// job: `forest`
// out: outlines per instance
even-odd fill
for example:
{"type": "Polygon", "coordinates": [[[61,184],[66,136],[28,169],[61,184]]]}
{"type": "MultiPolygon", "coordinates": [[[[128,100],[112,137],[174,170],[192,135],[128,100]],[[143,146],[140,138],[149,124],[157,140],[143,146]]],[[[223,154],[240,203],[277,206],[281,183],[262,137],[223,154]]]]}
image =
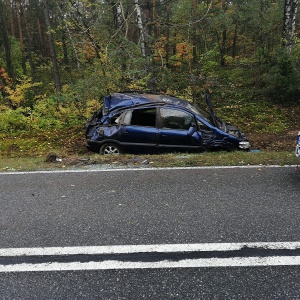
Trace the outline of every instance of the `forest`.
{"type": "Polygon", "coordinates": [[[300,57],[298,0],[116,0],[0,0],[0,122],[1,154],[9,155],[30,148],[30,154],[39,155],[41,141],[50,138],[69,143],[62,137],[69,135],[70,147],[74,147],[75,138],[84,144],[84,124],[94,111],[100,108],[103,97],[113,92],[129,90],[152,91],[175,95],[202,105],[204,92],[209,88],[218,116],[233,122],[251,135],[273,133],[281,134],[292,128],[298,130],[295,120],[299,112],[300,88],[300,57]],[[28,142],[21,146],[17,141],[20,137],[28,142]]]}

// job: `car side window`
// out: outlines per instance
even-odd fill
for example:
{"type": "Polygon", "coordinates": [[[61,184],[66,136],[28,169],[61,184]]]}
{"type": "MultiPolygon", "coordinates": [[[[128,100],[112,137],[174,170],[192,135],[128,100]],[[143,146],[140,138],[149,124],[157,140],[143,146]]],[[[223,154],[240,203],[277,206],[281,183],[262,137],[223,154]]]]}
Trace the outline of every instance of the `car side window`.
{"type": "Polygon", "coordinates": [[[162,128],[173,129],[181,129],[188,130],[192,125],[192,121],[193,123],[194,119],[193,115],[187,113],[179,110],[166,108],[162,108],[160,109],[161,121],[161,126],[162,128]]]}
{"type": "Polygon", "coordinates": [[[149,109],[138,109],[127,111],[124,117],[123,125],[129,125],[146,126],[155,127],[156,125],[156,110],[155,108],[151,108],[149,109]]]}

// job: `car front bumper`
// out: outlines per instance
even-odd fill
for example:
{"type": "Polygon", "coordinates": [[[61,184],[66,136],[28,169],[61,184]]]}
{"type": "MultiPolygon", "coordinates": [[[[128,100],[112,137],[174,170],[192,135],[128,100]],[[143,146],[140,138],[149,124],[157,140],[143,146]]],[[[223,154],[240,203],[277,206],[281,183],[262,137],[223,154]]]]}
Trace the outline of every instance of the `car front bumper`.
{"type": "Polygon", "coordinates": [[[246,141],[243,141],[239,142],[239,148],[243,150],[250,150],[251,146],[250,142],[246,141]]]}

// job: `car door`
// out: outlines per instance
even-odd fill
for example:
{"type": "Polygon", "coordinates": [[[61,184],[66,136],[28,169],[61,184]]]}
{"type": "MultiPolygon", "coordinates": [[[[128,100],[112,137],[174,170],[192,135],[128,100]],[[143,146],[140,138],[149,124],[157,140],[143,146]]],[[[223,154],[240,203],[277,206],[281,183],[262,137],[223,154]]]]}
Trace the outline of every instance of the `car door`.
{"type": "Polygon", "coordinates": [[[132,148],[138,151],[141,147],[146,148],[152,148],[157,146],[158,134],[158,129],[156,125],[156,107],[148,108],[130,109],[125,111],[123,116],[121,122],[120,126],[122,127],[119,133],[118,139],[120,143],[124,146],[132,148]]]}
{"type": "Polygon", "coordinates": [[[159,126],[159,135],[158,142],[160,148],[183,149],[197,149],[201,148],[203,143],[201,133],[197,130],[197,126],[195,118],[193,114],[176,108],[162,107],[158,110],[160,111],[159,126]]]}

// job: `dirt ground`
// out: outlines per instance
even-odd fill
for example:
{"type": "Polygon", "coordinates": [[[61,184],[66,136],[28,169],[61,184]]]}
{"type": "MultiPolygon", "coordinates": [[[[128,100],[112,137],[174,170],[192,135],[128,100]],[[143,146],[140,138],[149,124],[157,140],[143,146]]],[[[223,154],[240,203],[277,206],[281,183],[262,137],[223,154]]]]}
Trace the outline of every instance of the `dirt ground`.
{"type": "Polygon", "coordinates": [[[272,151],[289,151],[294,150],[296,142],[296,138],[298,133],[298,130],[292,130],[294,131],[289,131],[284,134],[280,134],[272,133],[267,134],[255,133],[247,134],[249,140],[251,144],[251,148],[254,149],[272,151]]]}

